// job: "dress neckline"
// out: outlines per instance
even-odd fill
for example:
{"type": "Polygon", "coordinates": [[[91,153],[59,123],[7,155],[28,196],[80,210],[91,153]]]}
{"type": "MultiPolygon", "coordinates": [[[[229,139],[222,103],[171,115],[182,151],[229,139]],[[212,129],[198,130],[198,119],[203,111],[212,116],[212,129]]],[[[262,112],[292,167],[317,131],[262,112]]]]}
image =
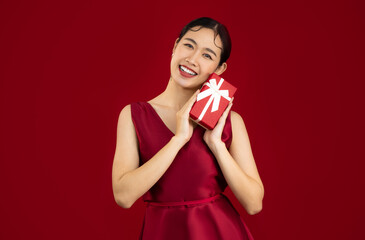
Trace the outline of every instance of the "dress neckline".
{"type": "MultiPolygon", "coordinates": [[[[152,113],[153,111],[154,113],[159,120],[160,122],[164,127],[166,129],[174,136],[175,134],[165,123],[155,109],[150,103],[146,101],[145,103],[152,109],[152,113]]],[[[193,135],[195,131],[195,130],[199,125],[198,123],[193,129],[193,135]]]]}

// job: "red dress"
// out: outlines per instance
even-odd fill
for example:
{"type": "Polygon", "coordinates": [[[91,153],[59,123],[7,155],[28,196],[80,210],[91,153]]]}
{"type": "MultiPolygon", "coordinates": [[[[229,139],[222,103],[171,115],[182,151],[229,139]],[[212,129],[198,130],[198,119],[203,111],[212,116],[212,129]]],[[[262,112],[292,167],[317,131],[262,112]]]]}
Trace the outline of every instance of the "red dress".
{"type": "MultiPolygon", "coordinates": [[[[191,139],[180,150],[169,168],[151,189],[142,196],[147,205],[142,228],[139,239],[144,240],[231,240],[253,239],[252,235],[241,217],[226,196],[222,194],[227,185],[218,163],[213,154],[203,140],[205,129],[198,124],[194,129],[191,139]]],[[[140,165],[144,164],[169,142],[174,135],[167,127],[152,106],[146,102],[133,102],[131,108],[132,120],[136,131],[139,144],[140,165]]],[[[229,114],[222,134],[222,138],[228,149],[231,143],[232,136],[230,115],[229,114]]]]}

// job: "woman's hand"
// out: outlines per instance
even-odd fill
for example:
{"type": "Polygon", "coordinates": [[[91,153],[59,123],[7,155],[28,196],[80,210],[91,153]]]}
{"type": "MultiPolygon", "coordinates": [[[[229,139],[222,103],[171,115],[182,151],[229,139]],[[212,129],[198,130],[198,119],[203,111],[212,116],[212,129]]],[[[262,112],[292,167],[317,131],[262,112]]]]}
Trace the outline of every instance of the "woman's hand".
{"type": "Polygon", "coordinates": [[[206,130],[204,135],[203,138],[206,143],[211,149],[218,144],[221,144],[222,142],[221,138],[222,134],[226,121],[226,119],[231,108],[232,107],[234,98],[233,97],[226,109],[223,113],[219,120],[217,124],[214,128],[213,130],[206,130]]]}
{"type": "Polygon", "coordinates": [[[197,90],[185,104],[176,114],[176,121],[177,121],[175,137],[181,138],[184,143],[188,142],[190,139],[192,135],[193,131],[193,121],[189,119],[189,113],[196,99],[197,95],[200,91],[201,90],[197,90]]]}

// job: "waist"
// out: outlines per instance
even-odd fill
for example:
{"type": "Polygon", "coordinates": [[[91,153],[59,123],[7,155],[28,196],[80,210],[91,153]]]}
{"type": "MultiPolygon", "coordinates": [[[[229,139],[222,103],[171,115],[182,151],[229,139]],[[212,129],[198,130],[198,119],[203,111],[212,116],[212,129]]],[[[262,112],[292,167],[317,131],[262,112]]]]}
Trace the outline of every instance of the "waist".
{"type": "Polygon", "coordinates": [[[144,201],[147,203],[147,207],[148,205],[157,206],[186,206],[209,203],[221,198],[224,198],[224,195],[221,193],[212,197],[201,199],[188,201],[172,202],[164,202],[148,201],[144,201]]]}

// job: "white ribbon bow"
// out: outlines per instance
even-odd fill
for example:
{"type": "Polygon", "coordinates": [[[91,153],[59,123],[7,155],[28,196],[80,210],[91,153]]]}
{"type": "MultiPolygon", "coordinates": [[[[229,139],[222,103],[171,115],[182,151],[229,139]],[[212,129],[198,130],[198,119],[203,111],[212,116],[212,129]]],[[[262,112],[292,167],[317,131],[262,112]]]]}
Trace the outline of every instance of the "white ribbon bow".
{"type": "Polygon", "coordinates": [[[211,112],[214,112],[218,110],[221,97],[225,97],[229,102],[231,99],[229,96],[229,91],[227,90],[219,90],[224,80],[222,77],[217,86],[216,79],[211,79],[203,85],[207,85],[209,88],[206,90],[202,92],[197,95],[197,101],[199,101],[209,96],[211,97],[209,99],[203,110],[198,118],[198,121],[201,121],[205,114],[208,108],[212,102],[213,101],[212,109],[211,112]]]}

